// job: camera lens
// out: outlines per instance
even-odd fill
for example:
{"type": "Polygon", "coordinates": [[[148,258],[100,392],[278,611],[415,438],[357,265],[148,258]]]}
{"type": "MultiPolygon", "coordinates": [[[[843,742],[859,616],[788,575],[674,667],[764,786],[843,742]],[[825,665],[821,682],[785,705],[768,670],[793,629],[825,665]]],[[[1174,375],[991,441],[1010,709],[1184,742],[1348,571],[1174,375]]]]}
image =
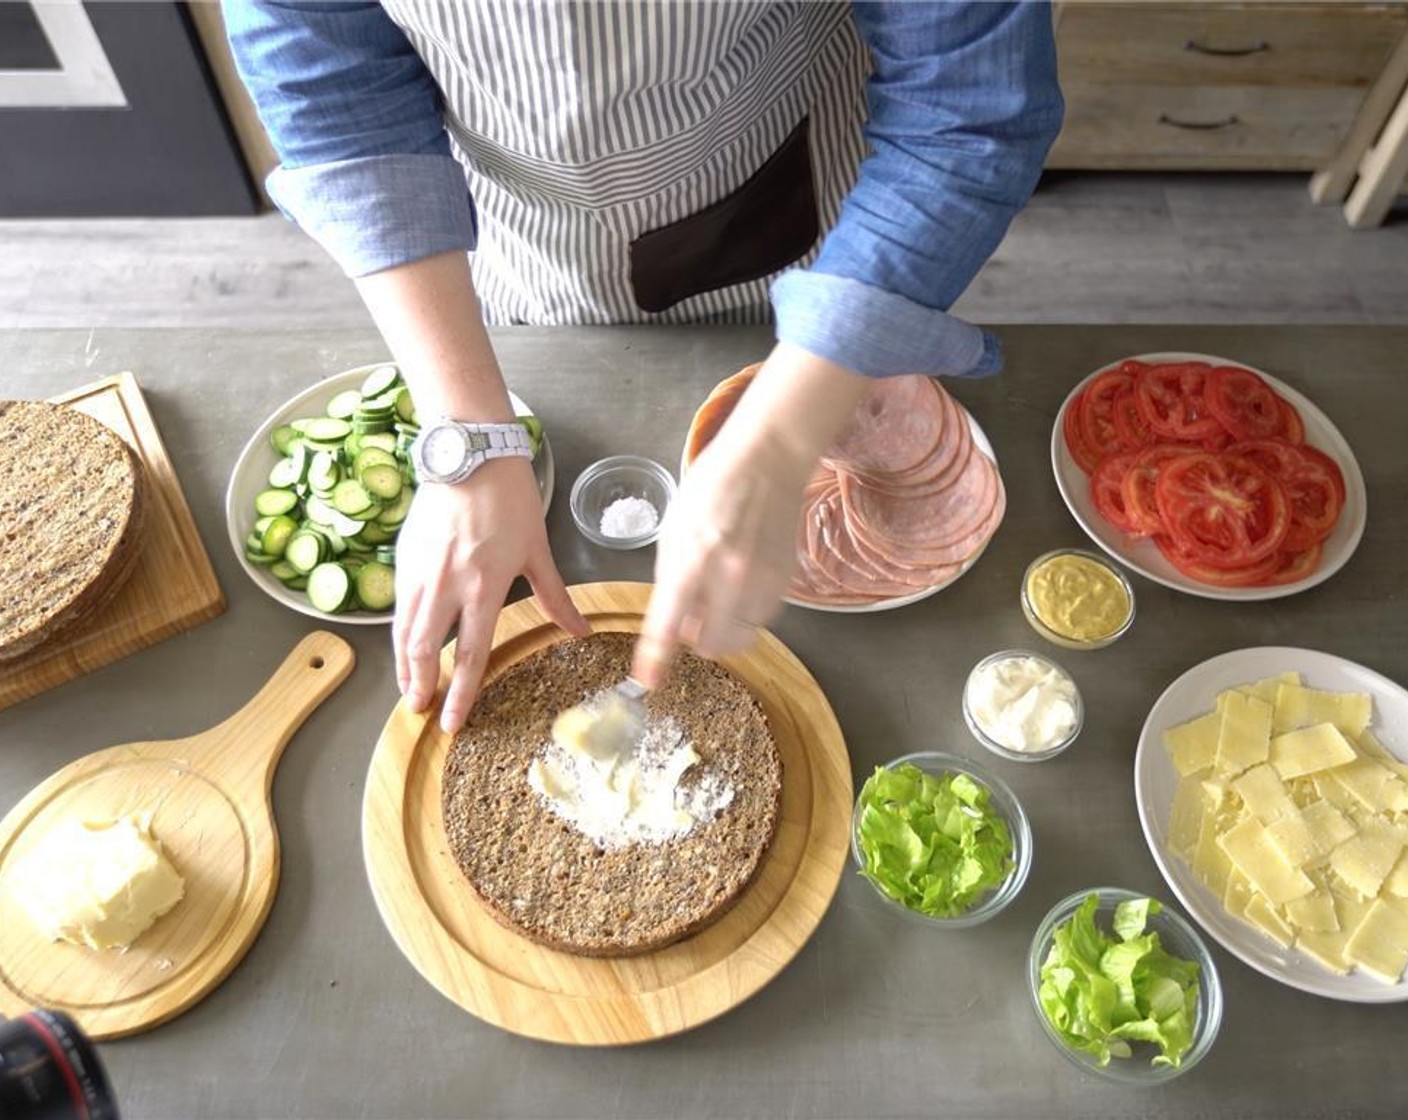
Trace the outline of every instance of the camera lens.
{"type": "Polygon", "coordinates": [[[12,1020],[0,1021],[0,1118],[7,1120],[118,1120],[119,1113],[105,1072],[91,1042],[67,1014],[49,1010],[37,1010],[12,1020]]]}

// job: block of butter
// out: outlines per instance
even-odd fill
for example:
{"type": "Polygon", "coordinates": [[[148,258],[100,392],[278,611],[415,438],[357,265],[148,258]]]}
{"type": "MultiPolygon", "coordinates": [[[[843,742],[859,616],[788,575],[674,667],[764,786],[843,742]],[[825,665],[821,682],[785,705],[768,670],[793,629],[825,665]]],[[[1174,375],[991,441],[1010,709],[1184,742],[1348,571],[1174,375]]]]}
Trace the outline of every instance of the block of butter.
{"type": "Polygon", "coordinates": [[[131,814],[116,820],[91,821],[69,818],[60,821],[33,847],[9,878],[14,897],[42,934],[52,940],[62,940],[94,949],[126,948],[184,897],[184,881],[150,831],[150,822],[131,814]]]}

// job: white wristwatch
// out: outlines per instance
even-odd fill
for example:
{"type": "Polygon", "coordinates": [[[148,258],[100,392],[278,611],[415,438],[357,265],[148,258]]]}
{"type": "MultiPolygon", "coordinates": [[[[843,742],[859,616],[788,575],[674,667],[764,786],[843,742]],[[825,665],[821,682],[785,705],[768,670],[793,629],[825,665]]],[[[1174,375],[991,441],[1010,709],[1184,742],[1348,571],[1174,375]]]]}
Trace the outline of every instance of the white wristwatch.
{"type": "Polygon", "coordinates": [[[469,477],[478,467],[489,460],[511,457],[531,458],[533,453],[529,433],[522,423],[479,424],[439,418],[425,427],[411,445],[411,459],[419,481],[447,484],[458,483],[469,477]]]}

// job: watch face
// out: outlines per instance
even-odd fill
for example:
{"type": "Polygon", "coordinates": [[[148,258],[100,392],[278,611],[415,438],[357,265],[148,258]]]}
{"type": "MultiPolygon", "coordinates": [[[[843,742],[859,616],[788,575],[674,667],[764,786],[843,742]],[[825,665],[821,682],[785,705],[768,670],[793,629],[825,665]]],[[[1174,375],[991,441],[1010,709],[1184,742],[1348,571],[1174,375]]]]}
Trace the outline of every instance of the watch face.
{"type": "Polygon", "coordinates": [[[456,426],[447,424],[434,427],[426,433],[422,447],[422,460],[429,474],[442,477],[452,475],[462,468],[468,453],[468,449],[464,432],[456,426]]]}

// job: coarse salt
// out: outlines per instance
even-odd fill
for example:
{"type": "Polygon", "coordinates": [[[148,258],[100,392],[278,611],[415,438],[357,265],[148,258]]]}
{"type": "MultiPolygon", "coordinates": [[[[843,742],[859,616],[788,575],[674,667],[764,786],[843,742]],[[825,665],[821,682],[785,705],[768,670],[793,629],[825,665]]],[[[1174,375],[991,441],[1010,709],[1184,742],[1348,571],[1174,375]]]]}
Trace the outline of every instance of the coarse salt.
{"type": "Polygon", "coordinates": [[[613,538],[634,538],[645,534],[656,528],[660,517],[656,507],[646,499],[633,496],[627,496],[615,500],[606,506],[601,515],[600,530],[604,535],[613,538]]]}

